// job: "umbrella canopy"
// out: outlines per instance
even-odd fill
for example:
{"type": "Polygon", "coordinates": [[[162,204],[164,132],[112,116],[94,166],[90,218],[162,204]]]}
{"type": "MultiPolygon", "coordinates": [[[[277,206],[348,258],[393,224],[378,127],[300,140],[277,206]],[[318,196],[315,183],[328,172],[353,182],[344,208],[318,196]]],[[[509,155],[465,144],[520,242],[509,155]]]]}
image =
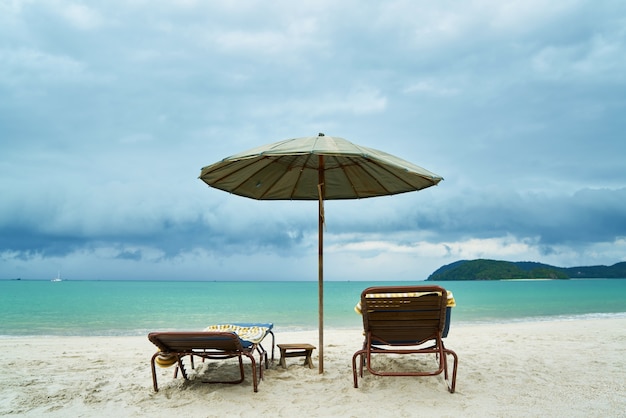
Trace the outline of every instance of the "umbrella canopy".
{"type": "Polygon", "coordinates": [[[326,136],[320,133],[316,136],[291,139],[259,147],[224,159],[201,170],[200,179],[212,187],[242,196],[259,200],[317,200],[319,204],[319,267],[318,271],[319,289],[319,372],[323,374],[323,225],[324,221],[323,200],[356,199],[396,194],[419,190],[438,184],[442,177],[402,159],[378,150],[356,145],[342,138],[326,136]]]}
{"type": "Polygon", "coordinates": [[[232,156],[202,169],[200,178],[210,186],[235,194],[259,200],[318,200],[320,196],[318,187],[320,169],[324,175],[324,200],[343,199],[354,199],[395,194],[419,190],[436,184],[443,178],[431,172],[392,155],[377,150],[356,145],[342,138],[320,135],[313,137],[291,139],[260,147],[232,156]]]}

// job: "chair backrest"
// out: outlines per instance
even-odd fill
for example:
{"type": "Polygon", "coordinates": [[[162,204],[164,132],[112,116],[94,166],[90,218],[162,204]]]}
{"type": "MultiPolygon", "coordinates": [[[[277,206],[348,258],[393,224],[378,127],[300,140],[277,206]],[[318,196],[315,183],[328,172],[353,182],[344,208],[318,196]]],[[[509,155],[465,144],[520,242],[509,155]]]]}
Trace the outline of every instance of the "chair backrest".
{"type": "Polygon", "coordinates": [[[243,350],[241,342],[237,335],[231,332],[153,332],[148,335],[148,339],[154,344],[163,352],[187,352],[193,350],[217,350],[234,352],[243,350]]]}
{"type": "Polygon", "coordinates": [[[370,333],[372,341],[397,345],[412,345],[440,337],[444,327],[446,319],[447,291],[440,286],[386,286],[384,287],[371,287],[364,290],[361,295],[361,306],[363,318],[364,332],[370,333]]]}

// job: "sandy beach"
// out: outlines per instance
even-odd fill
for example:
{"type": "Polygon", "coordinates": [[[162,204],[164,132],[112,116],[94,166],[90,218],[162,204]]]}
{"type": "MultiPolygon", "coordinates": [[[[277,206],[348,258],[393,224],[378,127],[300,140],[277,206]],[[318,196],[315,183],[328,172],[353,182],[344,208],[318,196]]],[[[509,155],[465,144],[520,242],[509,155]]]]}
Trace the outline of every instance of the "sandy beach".
{"type": "MultiPolygon", "coordinates": [[[[235,416],[324,417],[432,416],[451,417],[626,417],[626,318],[487,325],[454,325],[445,344],[460,355],[456,394],[449,394],[442,377],[378,377],[365,373],[358,389],[352,387],[351,356],[362,344],[361,330],[328,330],[325,334],[325,373],[321,376],[316,369],[303,367],[299,358],[287,359],[287,370],[278,365],[278,355],[260,383],[258,393],[253,393],[249,363],[245,364],[246,380],[238,385],[204,384],[199,380],[173,379],[173,368],[158,369],[160,392],[153,392],[149,361],[156,348],[144,337],[12,337],[0,339],[0,348],[5,359],[0,377],[0,415],[34,417],[152,416],[211,417],[235,416]]],[[[276,343],[307,342],[317,346],[317,331],[283,333],[276,330],[276,343]]],[[[229,373],[236,364],[225,361],[213,361],[196,368],[196,372],[229,373]]],[[[317,349],[313,360],[317,367],[317,349]]]]}

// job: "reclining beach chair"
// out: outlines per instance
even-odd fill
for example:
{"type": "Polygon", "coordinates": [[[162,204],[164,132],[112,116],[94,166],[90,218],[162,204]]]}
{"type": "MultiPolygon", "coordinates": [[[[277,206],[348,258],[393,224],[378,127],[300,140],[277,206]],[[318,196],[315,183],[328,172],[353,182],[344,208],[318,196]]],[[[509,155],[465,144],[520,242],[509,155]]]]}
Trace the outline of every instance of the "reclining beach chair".
{"type": "Polygon", "coordinates": [[[389,286],[387,287],[369,287],[362,292],[360,301],[363,320],[365,340],[362,349],[355,353],[352,360],[354,387],[358,389],[358,375],[363,376],[363,366],[365,365],[370,373],[381,376],[436,376],[443,372],[450,394],[455,391],[458,358],[455,352],[445,348],[442,334],[446,326],[447,291],[439,286],[389,286]],[[427,370],[389,371],[375,369],[372,364],[372,354],[434,354],[437,366],[427,370]],[[447,355],[453,356],[452,378],[449,382],[448,364],[447,355]],[[357,376],[357,358],[359,362],[359,370],[357,376]]]}
{"type": "Polygon", "coordinates": [[[169,365],[176,364],[177,368],[174,377],[176,377],[178,369],[187,381],[188,375],[183,362],[183,357],[190,356],[191,368],[194,368],[193,355],[206,359],[226,359],[238,357],[240,376],[237,380],[220,381],[214,380],[203,382],[208,383],[241,383],[244,379],[243,355],[250,359],[252,371],[253,388],[254,392],[258,392],[258,383],[263,377],[263,361],[267,355],[259,344],[241,340],[235,332],[211,331],[201,332],[153,332],[148,335],[148,339],[160,349],[151,357],[151,366],[154,390],[158,391],[155,363],[169,365]],[[257,368],[254,356],[255,351],[259,353],[259,369],[257,375],[257,368]]]}

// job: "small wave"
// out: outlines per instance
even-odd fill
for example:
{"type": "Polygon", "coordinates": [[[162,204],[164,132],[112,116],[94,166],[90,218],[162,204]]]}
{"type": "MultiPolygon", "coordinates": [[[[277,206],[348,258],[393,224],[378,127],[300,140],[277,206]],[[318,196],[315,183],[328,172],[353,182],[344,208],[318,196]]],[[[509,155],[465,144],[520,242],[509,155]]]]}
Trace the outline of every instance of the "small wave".
{"type": "Polygon", "coordinates": [[[553,315],[545,316],[511,317],[512,318],[483,318],[476,320],[461,320],[455,321],[453,318],[453,323],[459,325],[493,324],[529,323],[536,322],[569,321],[591,320],[598,319],[622,319],[626,318],[626,312],[618,312],[616,313],[596,313],[574,314],[553,315]]]}

